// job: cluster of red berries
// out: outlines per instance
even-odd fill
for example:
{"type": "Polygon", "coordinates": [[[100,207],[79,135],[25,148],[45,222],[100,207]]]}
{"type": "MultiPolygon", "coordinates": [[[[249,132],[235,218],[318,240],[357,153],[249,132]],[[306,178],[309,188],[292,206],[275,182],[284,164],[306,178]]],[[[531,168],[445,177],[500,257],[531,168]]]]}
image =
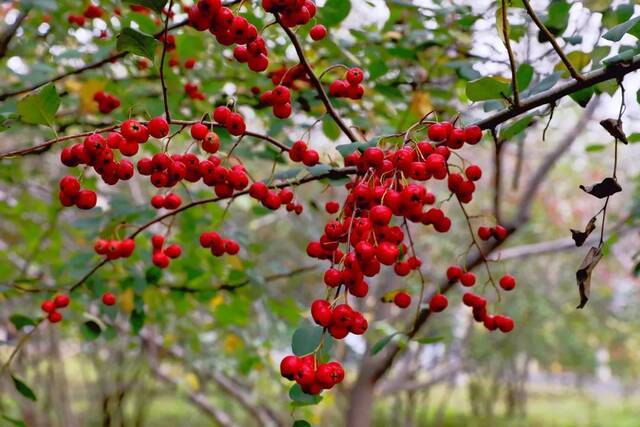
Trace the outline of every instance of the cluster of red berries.
{"type": "Polygon", "coordinates": [[[231,111],[228,107],[224,106],[219,106],[214,110],[213,117],[216,122],[221,125],[224,126],[231,135],[236,136],[242,135],[246,130],[246,125],[243,117],[239,113],[231,111]]]}
{"type": "Polygon", "coordinates": [[[182,203],[182,200],[179,195],[171,192],[164,195],[160,194],[154,195],[151,199],[151,204],[155,209],[159,209],[164,208],[170,210],[174,210],[180,207],[182,203]]]}
{"type": "Polygon", "coordinates": [[[511,332],[515,326],[514,322],[510,317],[498,314],[494,315],[490,315],[487,310],[487,300],[480,296],[470,292],[466,292],[463,296],[462,300],[464,305],[472,308],[472,313],[475,321],[479,323],[483,323],[486,329],[490,331],[493,331],[497,329],[504,333],[511,332]]]}
{"type": "Polygon", "coordinates": [[[236,16],[230,8],[222,6],[221,0],[199,0],[196,5],[188,10],[188,14],[190,25],[199,31],[209,30],[216,38],[219,43],[225,46],[235,44],[239,45],[234,49],[234,55],[241,64],[246,62],[251,70],[258,72],[265,71],[269,63],[267,55],[266,43],[258,34],[257,28],[244,17],[236,16]]]}
{"type": "Polygon", "coordinates": [[[277,85],[274,89],[264,92],[260,97],[261,103],[272,107],[273,115],[281,119],[285,119],[289,117],[292,111],[290,90],[285,85],[277,85]]]}
{"type": "Polygon", "coordinates": [[[503,241],[508,235],[508,230],[504,227],[500,225],[496,225],[495,227],[490,227],[482,226],[478,227],[477,232],[478,237],[482,240],[486,241],[492,238],[492,237],[499,241],[503,241]]]}
{"type": "Polygon", "coordinates": [[[69,14],[67,19],[69,23],[77,25],[81,27],[85,25],[87,19],[101,18],[105,12],[101,7],[91,3],[89,3],[81,15],[73,14],[69,14]]]}
{"type": "Polygon", "coordinates": [[[175,259],[181,256],[182,250],[178,244],[171,244],[165,247],[165,237],[159,234],[152,235],[151,241],[153,250],[152,259],[152,263],[157,267],[163,269],[168,267],[171,259],[175,259]]]}
{"type": "Polygon", "coordinates": [[[302,140],[298,140],[293,144],[288,153],[291,161],[296,162],[302,162],[306,166],[311,167],[316,165],[319,161],[319,155],[317,151],[312,149],[309,149],[306,143],[302,140]]]}
{"type": "Polygon", "coordinates": [[[66,176],[60,179],[59,186],[60,188],[59,199],[62,205],[68,207],[75,205],[80,209],[86,210],[91,209],[97,204],[97,196],[94,191],[87,189],[81,189],[81,185],[78,179],[72,176],[66,176]]]}
{"type": "Polygon", "coordinates": [[[294,202],[294,192],[287,188],[282,189],[278,192],[272,190],[263,182],[257,181],[252,184],[249,189],[249,195],[255,199],[261,202],[264,207],[271,210],[276,210],[285,205],[288,212],[294,212],[298,215],[302,213],[304,207],[298,203],[294,202]]]}
{"type": "Polygon", "coordinates": [[[335,385],[343,381],[344,377],[344,370],[340,363],[336,362],[330,362],[322,364],[318,363],[314,355],[308,355],[303,357],[299,357],[292,355],[284,357],[280,364],[280,372],[283,377],[298,383],[303,391],[308,394],[315,395],[319,394],[324,389],[330,389],[335,385]]]}
{"type": "Polygon", "coordinates": [[[104,114],[108,114],[119,107],[121,104],[119,99],[113,95],[102,91],[97,91],[93,97],[94,101],[98,102],[98,107],[100,112],[104,114]]]}
{"type": "Polygon", "coordinates": [[[50,323],[58,323],[63,319],[63,315],[57,310],[64,308],[68,306],[70,302],[69,296],[65,294],[55,296],[52,300],[47,300],[43,301],[41,305],[41,309],[47,314],[47,318],[50,323]]]}
{"type": "Polygon", "coordinates": [[[311,306],[311,314],[315,323],[327,329],[330,335],[336,339],[340,339],[344,338],[350,333],[357,335],[362,335],[368,329],[368,323],[362,314],[346,304],[341,304],[334,307],[326,300],[319,299],[313,302],[311,306]]]}
{"type": "Polygon", "coordinates": [[[214,256],[219,257],[226,253],[230,255],[235,255],[239,252],[240,248],[239,244],[235,240],[222,238],[217,232],[212,231],[208,232],[203,232],[200,236],[199,240],[200,244],[203,248],[209,249],[214,256]]]}
{"type": "Polygon", "coordinates": [[[289,68],[284,66],[270,72],[269,76],[274,85],[282,85],[297,91],[302,85],[309,82],[309,78],[303,65],[297,64],[289,68]]]}
{"type": "Polygon", "coordinates": [[[352,68],[347,71],[345,80],[336,80],[331,83],[329,87],[329,95],[338,98],[348,98],[353,100],[357,100],[362,98],[364,94],[364,88],[361,84],[364,78],[364,72],[359,68],[352,68]]]}
{"type": "Polygon", "coordinates": [[[202,92],[199,89],[199,88],[198,84],[190,82],[187,82],[184,86],[184,88],[185,92],[190,99],[197,100],[204,100],[206,99],[206,95],[202,92]]]}
{"type": "Polygon", "coordinates": [[[300,25],[305,25],[315,16],[317,11],[315,3],[311,0],[262,0],[262,6],[265,11],[280,14],[280,22],[285,26],[291,28],[300,25]]]}
{"type": "Polygon", "coordinates": [[[113,260],[121,258],[127,258],[131,256],[135,248],[135,242],[133,239],[117,240],[112,240],[98,239],[94,245],[94,250],[99,255],[105,255],[109,260],[113,260]]]}

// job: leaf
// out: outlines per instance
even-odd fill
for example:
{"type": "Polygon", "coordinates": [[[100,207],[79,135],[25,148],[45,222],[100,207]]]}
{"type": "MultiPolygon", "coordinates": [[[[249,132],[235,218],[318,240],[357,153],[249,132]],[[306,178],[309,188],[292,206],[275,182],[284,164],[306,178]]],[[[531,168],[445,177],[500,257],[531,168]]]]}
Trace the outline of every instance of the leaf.
{"type": "Polygon", "coordinates": [[[320,10],[318,21],[327,26],[335,26],[344,20],[348,16],[351,9],[351,0],[327,0],[323,7],[320,10]]]}
{"type": "Polygon", "coordinates": [[[138,334],[142,328],[144,324],[145,320],[145,315],[144,310],[138,309],[134,309],[131,313],[130,318],[130,322],[133,334],[138,334]]]}
{"type": "Polygon", "coordinates": [[[469,99],[473,101],[479,101],[495,99],[501,99],[510,94],[511,90],[510,85],[508,80],[501,77],[482,77],[482,78],[468,82],[466,86],[466,94],[469,99]]]}
{"type": "Polygon", "coordinates": [[[81,334],[83,338],[87,341],[92,341],[98,338],[102,332],[101,326],[97,322],[90,320],[81,324],[80,329],[81,334]]]}
{"type": "Polygon", "coordinates": [[[290,388],[289,392],[289,396],[295,406],[302,406],[315,405],[322,401],[323,397],[318,395],[311,395],[303,392],[299,384],[295,384],[290,388]]]}
{"type": "Polygon", "coordinates": [[[595,90],[593,86],[584,88],[571,94],[570,97],[583,108],[587,106],[590,100],[594,94],[595,90]]]}
{"type": "Polygon", "coordinates": [[[296,420],[293,424],[293,426],[291,427],[311,427],[311,425],[308,421],[304,420],[296,420]]]}
{"type": "Polygon", "coordinates": [[[18,331],[26,326],[35,326],[36,322],[31,318],[27,316],[20,314],[16,313],[16,314],[11,315],[9,319],[18,331]]]}
{"type": "Polygon", "coordinates": [[[640,22],[640,16],[637,16],[612,28],[603,35],[604,39],[614,42],[620,41],[625,34],[631,30],[634,26],[640,22]]]}
{"type": "Polygon", "coordinates": [[[6,415],[2,415],[2,419],[6,420],[14,426],[19,427],[26,427],[26,425],[23,421],[16,419],[10,417],[6,415]]]}
{"type": "Polygon", "coordinates": [[[529,126],[533,120],[533,116],[529,115],[524,117],[509,125],[505,127],[500,130],[500,140],[507,140],[519,134],[525,130],[529,126]]]}
{"type": "Polygon", "coordinates": [[[370,354],[374,355],[380,352],[396,335],[400,334],[400,332],[395,332],[391,334],[386,336],[374,344],[371,349],[370,354]]]}
{"type": "MultiPolygon", "coordinates": [[[[574,67],[578,71],[580,71],[586,67],[591,61],[591,56],[585,52],[577,51],[571,51],[566,56],[569,61],[574,67]]],[[[560,60],[553,70],[557,71],[561,71],[565,77],[569,77],[569,72],[563,62],[560,60]]]]}
{"type": "Polygon", "coordinates": [[[610,119],[601,120],[600,124],[606,131],[616,139],[619,140],[625,144],[628,144],[629,142],[623,130],[622,126],[622,122],[616,119],[610,119]]]}
{"type": "Polygon", "coordinates": [[[14,385],[17,391],[24,397],[33,401],[36,401],[37,399],[35,394],[29,386],[19,379],[13,375],[11,375],[14,385]]]}
{"type": "Polygon", "coordinates": [[[592,217],[586,226],[584,231],[579,230],[571,229],[570,230],[572,234],[572,238],[574,241],[577,247],[581,247],[584,243],[589,235],[595,230],[596,226],[596,217],[592,217]]]}
{"type": "Polygon", "coordinates": [[[611,6],[612,2],[612,0],[583,0],[582,3],[593,12],[601,12],[606,10],[611,6]]]}
{"type": "Polygon", "coordinates": [[[161,13],[164,7],[168,0],[124,0],[124,3],[133,4],[143,6],[151,9],[158,13],[161,13]]]}
{"type": "Polygon", "coordinates": [[[534,95],[543,92],[552,88],[560,79],[562,73],[556,72],[544,78],[530,88],[527,94],[529,95],[534,95]]]}
{"type": "Polygon", "coordinates": [[[437,343],[443,341],[445,337],[441,336],[435,336],[433,337],[426,337],[415,339],[414,341],[424,345],[437,343]]]}
{"type": "Polygon", "coordinates": [[[308,325],[297,328],[292,337],[292,343],[291,345],[293,353],[297,356],[303,356],[311,353],[319,346],[322,336],[323,329],[315,326],[308,325]]]}
{"type": "Polygon", "coordinates": [[[591,283],[591,278],[593,270],[604,254],[596,247],[591,247],[590,249],[576,273],[576,279],[579,290],[580,302],[577,308],[580,309],[584,307],[589,300],[591,283]]]}
{"type": "Polygon", "coordinates": [[[602,61],[607,66],[618,63],[623,62],[627,62],[631,60],[640,50],[636,48],[633,48],[622,51],[618,54],[607,58],[602,61]]]}
{"type": "Polygon", "coordinates": [[[524,63],[518,67],[516,74],[516,79],[519,91],[522,91],[526,89],[532,81],[534,73],[534,68],[530,64],[524,63]]]}
{"type": "Polygon", "coordinates": [[[579,188],[595,197],[602,199],[610,196],[623,190],[620,185],[615,178],[607,177],[601,182],[593,185],[585,186],[581,184],[579,188]]]}
{"type": "Polygon", "coordinates": [[[341,135],[341,131],[337,124],[332,120],[324,120],[322,126],[323,131],[325,135],[326,136],[331,140],[337,140],[341,135]]]}
{"type": "Polygon", "coordinates": [[[156,46],[158,45],[158,41],[152,36],[129,27],[126,27],[117,37],[117,43],[116,47],[118,51],[122,52],[126,51],[137,55],[145,57],[153,61],[154,59],[156,46]]]}
{"type": "Polygon", "coordinates": [[[26,123],[35,124],[52,125],[56,113],[60,105],[60,99],[54,86],[51,82],[35,93],[22,98],[17,104],[17,111],[22,121],[26,123]]]}
{"type": "Polygon", "coordinates": [[[310,167],[306,167],[306,169],[313,177],[317,177],[325,174],[331,170],[332,170],[331,166],[330,166],[326,164],[320,164],[310,167]]]}

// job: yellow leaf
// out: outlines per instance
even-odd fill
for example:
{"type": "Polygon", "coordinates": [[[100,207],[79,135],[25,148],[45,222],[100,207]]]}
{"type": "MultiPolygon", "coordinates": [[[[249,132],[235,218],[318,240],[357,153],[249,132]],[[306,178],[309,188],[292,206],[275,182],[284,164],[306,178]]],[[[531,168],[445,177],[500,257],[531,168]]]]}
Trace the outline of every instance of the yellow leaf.
{"type": "MultiPolygon", "coordinates": [[[[566,55],[567,58],[577,71],[580,71],[588,65],[591,60],[590,55],[580,51],[574,51],[567,54],[566,55]]],[[[559,61],[555,67],[555,71],[563,71],[563,76],[568,77],[570,75],[563,62],[559,61]]]]}
{"type": "Polygon", "coordinates": [[[130,289],[127,289],[123,292],[122,293],[118,299],[120,302],[121,307],[124,312],[129,313],[133,310],[134,306],[134,294],[133,289],[129,288],[130,289]]]}
{"type": "Polygon", "coordinates": [[[433,110],[433,106],[431,101],[430,96],[427,92],[415,91],[413,95],[410,105],[410,111],[419,117],[422,117],[433,110]]]}
{"type": "Polygon", "coordinates": [[[227,263],[231,268],[236,269],[242,269],[243,266],[241,261],[239,257],[237,256],[229,256],[228,259],[227,263]]]}
{"type": "Polygon", "coordinates": [[[222,294],[218,294],[211,299],[209,303],[211,309],[213,310],[215,309],[224,302],[224,297],[222,294]]]}
{"type": "Polygon", "coordinates": [[[188,388],[194,391],[198,391],[200,389],[200,385],[198,377],[194,374],[194,373],[190,372],[186,374],[184,379],[186,384],[188,388]]]}
{"type": "Polygon", "coordinates": [[[93,113],[98,111],[98,104],[93,99],[94,94],[99,91],[104,89],[106,85],[106,81],[93,79],[82,82],[75,80],[68,80],[66,83],[66,87],[69,92],[78,95],[80,99],[80,112],[85,113],[93,113]]]}
{"type": "Polygon", "coordinates": [[[229,354],[234,353],[238,350],[243,347],[243,341],[237,336],[233,334],[226,336],[223,342],[223,348],[225,352],[229,354]]]}

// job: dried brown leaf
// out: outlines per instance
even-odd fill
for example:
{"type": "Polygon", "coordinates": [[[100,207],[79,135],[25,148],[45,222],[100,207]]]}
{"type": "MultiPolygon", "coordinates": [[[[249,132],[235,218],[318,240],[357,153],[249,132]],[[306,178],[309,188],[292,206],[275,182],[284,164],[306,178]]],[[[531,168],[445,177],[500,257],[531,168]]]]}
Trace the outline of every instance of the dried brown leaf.
{"type": "Polygon", "coordinates": [[[570,229],[571,233],[572,233],[572,237],[575,242],[576,246],[578,247],[582,246],[590,234],[595,230],[596,226],[596,217],[592,217],[586,226],[584,231],[577,230],[573,229],[570,229]]]}
{"type": "Polygon", "coordinates": [[[601,182],[593,185],[585,186],[581,184],[579,188],[595,197],[602,199],[610,196],[623,190],[622,188],[615,178],[607,177],[601,182]]]}
{"type": "Polygon", "coordinates": [[[615,119],[607,119],[601,121],[600,125],[606,130],[615,138],[619,140],[625,144],[629,144],[627,138],[622,128],[622,122],[615,119]]]}
{"type": "Polygon", "coordinates": [[[593,270],[603,256],[600,248],[591,247],[583,260],[581,265],[576,274],[577,283],[579,290],[580,302],[577,308],[580,309],[584,307],[589,300],[591,284],[591,278],[593,270]]]}

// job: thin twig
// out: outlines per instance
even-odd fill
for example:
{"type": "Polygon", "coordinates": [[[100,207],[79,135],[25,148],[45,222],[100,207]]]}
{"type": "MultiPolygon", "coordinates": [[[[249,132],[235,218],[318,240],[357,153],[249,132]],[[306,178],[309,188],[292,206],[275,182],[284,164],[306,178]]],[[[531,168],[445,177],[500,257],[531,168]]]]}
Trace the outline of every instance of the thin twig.
{"type": "Polygon", "coordinates": [[[164,65],[167,48],[168,26],[172,15],[171,12],[173,5],[173,0],[170,0],[166,16],[163,35],[162,38],[163,45],[161,58],[159,72],[161,82],[163,98],[164,105],[165,115],[167,122],[171,122],[170,111],[169,112],[168,99],[167,88],[164,76],[164,65]]]}
{"type": "Polygon", "coordinates": [[[503,41],[507,50],[511,72],[512,87],[513,93],[513,106],[518,107],[520,103],[519,96],[519,92],[517,82],[517,73],[516,68],[515,57],[513,51],[511,47],[509,35],[509,23],[507,18],[508,6],[506,0],[501,0],[502,4],[501,11],[502,9],[502,15],[501,17],[502,21],[503,41]]]}

